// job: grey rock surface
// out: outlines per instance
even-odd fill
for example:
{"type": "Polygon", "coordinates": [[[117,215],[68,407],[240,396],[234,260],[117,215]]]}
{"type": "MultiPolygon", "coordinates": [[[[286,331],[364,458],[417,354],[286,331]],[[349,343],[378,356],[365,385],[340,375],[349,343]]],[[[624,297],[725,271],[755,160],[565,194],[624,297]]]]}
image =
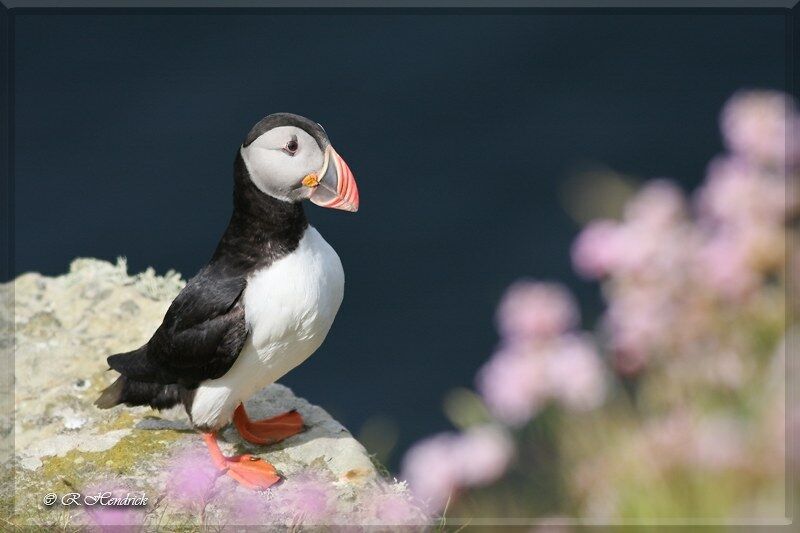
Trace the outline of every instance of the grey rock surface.
{"type": "MultiPolygon", "coordinates": [[[[160,278],[152,270],[129,276],[123,259],[114,264],[92,259],[75,259],[68,274],[56,278],[27,273],[0,288],[7,304],[13,291],[14,307],[4,306],[0,313],[0,325],[13,324],[15,349],[14,417],[13,436],[9,420],[0,420],[4,448],[13,451],[13,460],[6,460],[3,471],[15,473],[15,484],[4,483],[1,494],[6,516],[3,520],[18,525],[90,525],[101,520],[86,508],[42,504],[45,494],[84,493],[99,482],[144,492],[151,503],[135,517],[119,515],[118,520],[132,520],[147,527],[171,525],[195,526],[234,523],[254,517],[232,511],[220,502],[256,498],[250,507],[273,503],[269,517],[273,523],[296,527],[306,523],[382,524],[386,526],[424,522],[424,517],[416,510],[404,485],[381,476],[363,446],[323,409],[295,396],[288,388],[275,383],[258,394],[247,404],[248,413],[256,419],[296,409],[304,416],[308,430],[270,447],[247,444],[231,426],[220,433],[220,444],[225,454],[250,453],[273,463],[286,480],[272,490],[246,494],[225,476],[215,478],[213,492],[225,498],[197,497],[187,505],[171,504],[170,483],[174,482],[176,458],[194,452],[201,458],[203,447],[181,407],[161,412],[142,407],[99,410],[92,403],[102,389],[114,380],[116,373],[106,371],[105,356],[138,347],[149,338],[184,281],[173,271],[160,278]]],[[[2,347],[11,345],[6,326],[2,347]]],[[[8,389],[2,397],[9,402],[8,389]]]]}

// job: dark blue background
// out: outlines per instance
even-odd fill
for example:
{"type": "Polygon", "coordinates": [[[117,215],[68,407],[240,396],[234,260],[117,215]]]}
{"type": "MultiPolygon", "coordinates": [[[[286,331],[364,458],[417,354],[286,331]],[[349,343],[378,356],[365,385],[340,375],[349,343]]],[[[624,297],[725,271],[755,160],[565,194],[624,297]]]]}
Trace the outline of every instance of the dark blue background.
{"type": "Polygon", "coordinates": [[[491,14],[464,11],[412,12],[221,12],[21,14],[16,19],[15,270],[59,274],[75,256],[127,257],[133,272],[152,265],[161,273],[172,267],[190,276],[207,260],[229,217],[232,160],[249,127],[266,113],[289,110],[320,121],[357,176],[362,209],[355,215],[308,207],[309,216],[342,257],[348,280],[345,302],[322,351],[284,380],[299,393],[326,407],[355,431],[372,415],[385,415],[399,423],[401,449],[414,439],[447,426],[440,409],[443,393],[455,386],[470,386],[476,369],[490,353],[496,338],[492,325],[493,309],[504,287],[520,276],[561,279],[583,296],[590,316],[598,306],[596,291],[570,274],[568,248],[577,229],[559,203],[559,186],[576,165],[599,163],[639,176],[674,176],[690,187],[701,178],[707,160],[720,149],[716,118],[725,99],[739,87],[784,87],[785,35],[783,14],[534,11],[491,14]]]}

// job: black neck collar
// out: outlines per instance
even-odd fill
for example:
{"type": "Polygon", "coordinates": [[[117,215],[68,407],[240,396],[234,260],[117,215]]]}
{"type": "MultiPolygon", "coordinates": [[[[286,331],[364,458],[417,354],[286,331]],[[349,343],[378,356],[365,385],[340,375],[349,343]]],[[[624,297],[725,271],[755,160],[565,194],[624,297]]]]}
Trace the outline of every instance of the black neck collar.
{"type": "Polygon", "coordinates": [[[225,263],[231,263],[239,268],[251,269],[256,266],[268,264],[292,251],[297,247],[308,224],[302,204],[279,200],[260,191],[252,181],[240,152],[237,151],[234,168],[233,212],[228,226],[212,258],[212,262],[224,259],[225,263]]]}

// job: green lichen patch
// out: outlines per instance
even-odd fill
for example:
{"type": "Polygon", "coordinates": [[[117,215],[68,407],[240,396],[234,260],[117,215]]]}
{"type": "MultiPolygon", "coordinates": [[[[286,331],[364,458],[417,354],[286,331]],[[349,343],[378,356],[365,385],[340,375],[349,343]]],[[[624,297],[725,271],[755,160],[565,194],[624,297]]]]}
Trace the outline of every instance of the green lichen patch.
{"type": "Polygon", "coordinates": [[[83,452],[79,450],[72,450],[62,456],[50,456],[42,459],[42,466],[34,471],[16,470],[16,491],[17,499],[12,521],[16,523],[30,523],[41,518],[42,507],[41,502],[44,495],[50,492],[61,494],[69,492],[80,492],[94,483],[112,478],[136,480],[137,490],[143,490],[147,494],[156,495],[160,489],[153,485],[158,475],[158,464],[162,463],[172,444],[180,438],[181,434],[168,430],[135,430],[109,449],[101,452],[83,452]]]}
{"type": "Polygon", "coordinates": [[[114,417],[107,420],[100,425],[101,430],[105,431],[109,431],[121,429],[133,428],[136,422],[136,418],[128,411],[119,411],[114,417]]]}
{"type": "Polygon", "coordinates": [[[41,470],[41,475],[45,480],[68,479],[74,484],[79,484],[92,481],[91,477],[101,471],[107,474],[123,476],[133,474],[135,469],[140,468],[143,462],[163,454],[170,444],[180,437],[173,432],[166,430],[143,430],[135,431],[123,438],[114,446],[108,450],[100,452],[83,452],[79,450],[72,450],[63,456],[45,458],[41,470]]]}

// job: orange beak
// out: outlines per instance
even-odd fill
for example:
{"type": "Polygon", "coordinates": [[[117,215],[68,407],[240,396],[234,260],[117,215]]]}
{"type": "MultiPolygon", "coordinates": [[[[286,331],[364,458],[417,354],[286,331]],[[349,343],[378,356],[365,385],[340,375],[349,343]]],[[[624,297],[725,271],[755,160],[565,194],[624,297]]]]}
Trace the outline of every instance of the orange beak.
{"type": "Polygon", "coordinates": [[[359,204],[359,192],[352,172],[346,163],[332,147],[328,146],[325,153],[325,161],[322,169],[317,176],[312,174],[303,179],[303,184],[314,189],[310,197],[311,202],[322,207],[338,209],[354,212],[358,210],[359,204]]]}

